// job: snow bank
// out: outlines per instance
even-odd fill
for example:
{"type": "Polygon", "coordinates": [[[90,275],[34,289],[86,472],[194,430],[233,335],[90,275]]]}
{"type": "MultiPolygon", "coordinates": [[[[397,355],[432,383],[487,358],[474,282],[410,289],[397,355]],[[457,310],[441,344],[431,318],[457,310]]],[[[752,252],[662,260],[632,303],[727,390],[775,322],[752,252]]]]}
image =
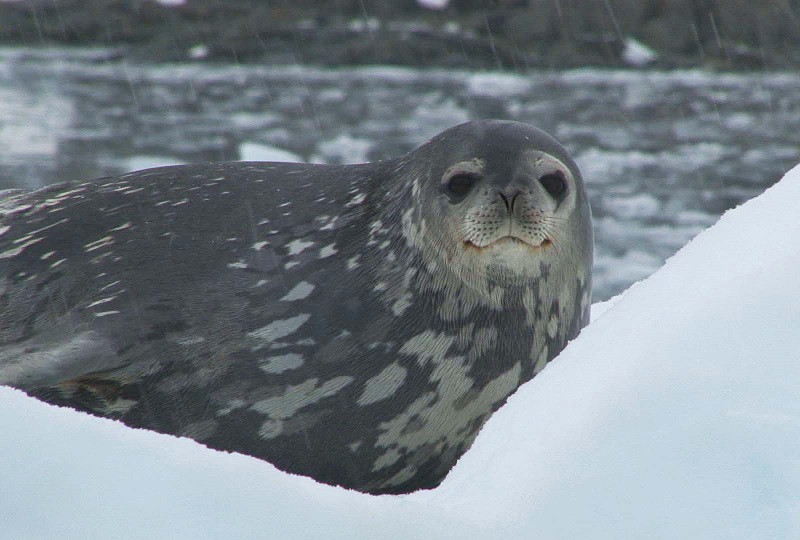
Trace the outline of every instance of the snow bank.
{"type": "Polygon", "coordinates": [[[41,404],[12,389],[0,388],[0,537],[320,538],[800,538],[800,290],[800,226],[796,206],[800,198],[800,166],[764,194],[722,217],[717,225],[701,234],[651,277],[602,307],[606,310],[542,374],[519,390],[485,426],[475,443],[439,489],[400,497],[369,497],[279,472],[269,465],[247,457],[211,451],[191,441],[127,428],[120,424],[41,404]]]}

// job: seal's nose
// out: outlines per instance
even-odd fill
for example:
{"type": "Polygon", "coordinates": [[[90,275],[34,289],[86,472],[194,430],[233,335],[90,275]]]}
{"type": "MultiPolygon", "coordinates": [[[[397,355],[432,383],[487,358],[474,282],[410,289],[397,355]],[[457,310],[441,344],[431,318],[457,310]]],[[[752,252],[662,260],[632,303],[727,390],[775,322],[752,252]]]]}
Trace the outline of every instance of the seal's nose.
{"type": "Polygon", "coordinates": [[[513,213],[514,209],[514,205],[519,196],[522,194],[522,190],[518,188],[509,188],[509,189],[498,191],[498,196],[503,202],[509,214],[513,213]]]}

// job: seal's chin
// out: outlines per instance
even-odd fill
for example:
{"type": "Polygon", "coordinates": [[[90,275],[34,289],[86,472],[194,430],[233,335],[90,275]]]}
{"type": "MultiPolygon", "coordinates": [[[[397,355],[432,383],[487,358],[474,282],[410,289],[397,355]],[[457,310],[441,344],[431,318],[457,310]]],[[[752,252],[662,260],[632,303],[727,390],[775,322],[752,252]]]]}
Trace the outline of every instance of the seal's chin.
{"type": "Polygon", "coordinates": [[[464,242],[468,248],[482,251],[495,248],[505,249],[512,248],[510,249],[518,248],[539,250],[549,246],[553,243],[549,238],[545,238],[538,244],[533,244],[519,237],[510,235],[506,235],[488,244],[481,246],[475,244],[468,240],[464,242]]]}

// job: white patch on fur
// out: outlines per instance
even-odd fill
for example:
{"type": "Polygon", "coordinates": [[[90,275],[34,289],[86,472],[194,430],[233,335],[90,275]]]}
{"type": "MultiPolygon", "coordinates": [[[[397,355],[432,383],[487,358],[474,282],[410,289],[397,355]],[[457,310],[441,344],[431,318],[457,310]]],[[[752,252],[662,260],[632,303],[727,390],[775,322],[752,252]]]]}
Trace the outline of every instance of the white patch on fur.
{"type": "Polygon", "coordinates": [[[356,193],[352,199],[351,200],[347,202],[345,206],[349,208],[363,203],[366,198],[366,194],[362,193],[356,193]]]}
{"type": "Polygon", "coordinates": [[[268,416],[268,420],[266,420],[259,431],[259,435],[266,440],[279,436],[283,428],[283,421],[290,418],[304,407],[314,404],[337,393],[348,385],[353,382],[354,378],[349,376],[337,376],[319,385],[319,378],[311,378],[297,385],[289,385],[282,395],[275,396],[256,402],[250,408],[268,416]]]}
{"type": "Polygon", "coordinates": [[[102,291],[112,287],[120,283],[121,281],[119,280],[117,280],[104,286],[99,289],[99,291],[102,291]]]}
{"type": "Polygon", "coordinates": [[[549,318],[547,325],[547,333],[550,339],[553,339],[557,335],[559,323],[559,317],[557,313],[552,313],[549,318]]]}
{"type": "Polygon", "coordinates": [[[305,281],[301,281],[284,296],[279,301],[294,301],[301,300],[307,298],[311,294],[315,287],[314,285],[305,281]]]}
{"type": "Polygon", "coordinates": [[[91,252],[104,247],[114,244],[114,240],[112,236],[106,236],[95,241],[83,245],[85,252],[91,252]]]}
{"type": "Polygon", "coordinates": [[[334,217],[328,219],[326,223],[319,229],[322,230],[333,230],[336,226],[336,222],[338,221],[339,217],[340,216],[332,216],[334,217]]]}
{"type": "Polygon", "coordinates": [[[319,258],[325,258],[333,255],[337,253],[338,252],[335,248],[335,244],[329,244],[321,249],[319,253],[319,258]]]}
{"type": "Polygon", "coordinates": [[[188,346],[202,343],[206,341],[206,338],[202,336],[190,336],[186,337],[175,338],[174,341],[178,344],[184,346],[188,346]]]}
{"type": "Polygon", "coordinates": [[[407,369],[394,362],[386,367],[379,373],[366,381],[364,389],[357,402],[361,406],[368,405],[391,397],[402,385],[406,379],[407,369]]]}
{"type": "MultiPolygon", "coordinates": [[[[521,373],[521,366],[519,362],[490,382],[482,389],[470,397],[467,393],[472,389],[473,381],[466,376],[467,367],[459,357],[448,357],[434,372],[434,377],[439,383],[437,391],[423,394],[404,411],[394,418],[381,424],[376,446],[387,449],[373,464],[372,470],[376,471],[392,458],[392,453],[399,449],[404,455],[411,455],[421,447],[429,446],[437,454],[457,445],[469,446],[477,433],[472,427],[474,421],[488,415],[494,406],[517,388],[521,373]],[[424,419],[417,429],[407,430],[409,424],[424,419]],[[457,403],[460,398],[470,398],[457,403]]],[[[398,485],[412,477],[418,464],[410,464],[394,478],[387,481],[384,485],[398,485]]]]}
{"type": "Polygon", "coordinates": [[[263,360],[259,361],[259,368],[266,373],[275,374],[279,374],[289,370],[296,369],[303,365],[304,361],[304,357],[302,355],[295,353],[288,353],[286,354],[269,357],[263,360]]]}
{"type": "Polygon", "coordinates": [[[408,293],[404,293],[401,297],[394,302],[392,306],[392,313],[396,316],[400,316],[411,306],[413,298],[412,294],[408,293]]]}
{"type": "Polygon", "coordinates": [[[43,236],[38,238],[34,238],[23,243],[17,247],[6,251],[0,254],[0,259],[10,258],[14,257],[18,255],[28,247],[41,241],[45,239],[43,236]]]}
{"type": "Polygon", "coordinates": [[[113,311],[98,312],[94,313],[95,317],[103,317],[113,315],[120,314],[121,312],[117,310],[111,310],[113,311]]]}
{"type": "Polygon", "coordinates": [[[115,297],[117,296],[111,296],[113,297],[109,297],[98,300],[85,307],[90,308],[110,302],[117,298],[115,297]]]}
{"type": "MultiPolygon", "coordinates": [[[[59,220],[59,221],[38,229],[34,230],[29,233],[29,236],[33,236],[47,230],[57,226],[65,223],[69,221],[69,217],[59,220]]],[[[16,244],[19,241],[15,241],[16,244]]]]}
{"type": "Polygon", "coordinates": [[[286,319],[276,320],[256,330],[247,333],[248,336],[261,340],[269,342],[273,342],[297,331],[301,326],[307,322],[311,315],[309,314],[302,314],[286,319]]]}
{"type": "Polygon", "coordinates": [[[360,265],[359,261],[361,256],[359,254],[347,260],[346,265],[347,269],[349,270],[353,270],[359,267],[360,265]]]}
{"type": "Polygon", "coordinates": [[[377,471],[384,468],[389,467],[395,464],[400,458],[401,454],[398,450],[394,448],[390,448],[374,462],[372,469],[373,472],[377,471]]]}
{"type": "Polygon", "coordinates": [[[300,253],[306,249],[314,245],[314,242],[305,241],[301,239],[297,239],[287,244],[288,253],[291,257],[291,255],[296,255],[300,253]]]}
{"type": "Polygon", "coordinates": [[[418,364],[423,366],[432,361],[437,364],[441,363],[447,351],[456,338],[443,333],[437,333],[430,330],[426,330],[412,337],[401,348],[399,353],[417,357],[418,364]]]}

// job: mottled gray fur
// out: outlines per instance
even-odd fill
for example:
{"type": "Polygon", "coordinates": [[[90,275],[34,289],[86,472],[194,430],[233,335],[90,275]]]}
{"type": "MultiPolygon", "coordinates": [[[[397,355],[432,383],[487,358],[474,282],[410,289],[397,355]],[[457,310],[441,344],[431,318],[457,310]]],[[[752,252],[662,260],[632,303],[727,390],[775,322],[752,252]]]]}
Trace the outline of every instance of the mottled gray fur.
{"type": "Polygon", "coordinates": [[[589,320],[593,247],[590,210],[579,171],[564,149],[547,134],[521,123],[478,120],[452,128],[404,157],[383,162],[348,166],[240,162],[158,168],[81,184],[58,184],[32,193],[4,192],[0,201],[0,383],[20,388],[44,400],[119,419],[129,425],[191,437],[212,447],[258,456],[285,470],[371,493],[398,493],[436,486],[472,442],[482,425],[516,388],[539,372],[589,320]]]}

